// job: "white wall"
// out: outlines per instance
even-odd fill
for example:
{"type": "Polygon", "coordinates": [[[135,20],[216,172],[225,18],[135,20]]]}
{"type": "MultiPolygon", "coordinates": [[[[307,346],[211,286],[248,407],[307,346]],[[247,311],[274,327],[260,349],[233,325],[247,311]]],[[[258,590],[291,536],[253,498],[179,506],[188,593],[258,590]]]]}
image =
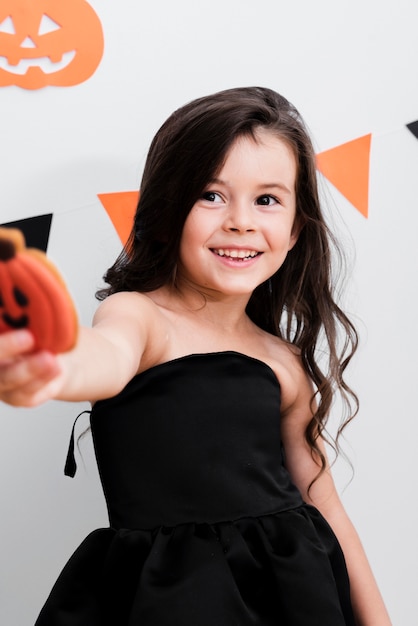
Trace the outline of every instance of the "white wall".
{"type": "MultiPolygon", "coordinates": [[[[104,28],[105,50],[101,65],[89,81],[74,87],[29,91],[15,87],[0,88],[0,223],[44,213],[54,213],[48,253],[65,275],[78,307],[82,321],[88,323],[96,305],[93,297],[102,275],[119,250],[119,240],[95,194],[137,188],[146,151],[154,132],[173,109],[193,98],[228,87],[255,84],[269,86],[283,93],[300,109],[312,131],[319,152],[371,132],[370,218],[366,220],[336,191],[324,182],[333,220],[356,262],[348,284],[347,304],[359,324],[363,344],[351,370],[351,381],[361,397],[361,413],[347,430],[345,448],[356,469],[352,483],[348,464],[339,460],[335,475],[345,504],[361,534],[395,626],[414,626],[418,552],[416,495],[417,473],[413,463],[417,434],[415,381],[417,345],[416,308],[417,296],[416,261],[418,142],[404,125],[418,118],[416,3],[411,0],[316,0],[258,0],[225,0],[140,3],[135,0],[91,0],[104,28]]],[[[2,504],[0,542],[0,622],[9,626],[31,626],[63,563],[88,532],[107,523],[106,511],[97,476],[89,436],[80,444],[84,460],[74,481],[62,475],[72,420],[86,405],[77,406],[56,402],[31,411],[0,406],[0,491],[2,504]]],[[[83,417],[77,433],[88,424],[83,417]]]]}

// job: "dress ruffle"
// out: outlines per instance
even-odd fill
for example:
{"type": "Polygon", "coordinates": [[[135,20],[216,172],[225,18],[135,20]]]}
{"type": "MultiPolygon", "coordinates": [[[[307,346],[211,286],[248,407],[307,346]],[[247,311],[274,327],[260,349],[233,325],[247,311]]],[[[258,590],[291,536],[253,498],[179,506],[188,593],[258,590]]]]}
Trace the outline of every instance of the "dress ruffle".
{"type": "Polygon", "coordinates": [[[349,584],[342,552],[329,525],[315,508],[304,505],[296,509],[254,518],[243,518],[230,522],[187,524],[150,530],[100,529],[90,534],[72,556],[57,581],[37,621],[37,626],[209,626],[354,626],[349,595],[349,584]]]}

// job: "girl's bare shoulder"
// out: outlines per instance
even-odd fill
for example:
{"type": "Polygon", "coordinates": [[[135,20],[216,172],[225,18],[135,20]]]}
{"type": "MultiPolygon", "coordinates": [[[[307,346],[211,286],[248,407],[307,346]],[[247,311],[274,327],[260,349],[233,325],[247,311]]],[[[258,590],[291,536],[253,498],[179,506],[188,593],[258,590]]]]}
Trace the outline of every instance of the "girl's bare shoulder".
{"type": "Polygon", "coordinates": [[[125,315],[133,315],[148,312],[155,312],[159,309],[151,297],[147,294],[134,291],[123,291],[112,294],[100,303],[94,318],[113,313],[121,316],[125,315]]]}
{"type": "Polygon", "coordinates": [[[139,371],[146,369],[159,362],[165,350],[168,334],[168,325],[166,317],[160,307],[155,301],[151,294],[135,292],[118,292],[107,297],[99,306],[94,316],[93,325],[99,329],[114,328],[119,332],[131,338],[134,344],[139,339],[142,348],[139,371]]]}

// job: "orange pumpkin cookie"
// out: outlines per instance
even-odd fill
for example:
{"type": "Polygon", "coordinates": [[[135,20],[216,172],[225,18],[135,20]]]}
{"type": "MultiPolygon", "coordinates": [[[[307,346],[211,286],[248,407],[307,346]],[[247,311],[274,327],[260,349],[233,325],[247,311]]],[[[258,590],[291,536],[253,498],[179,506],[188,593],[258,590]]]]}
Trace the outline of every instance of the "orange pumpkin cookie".
{"type": "Polygon", "coordinates": [[[63,279],[55,267],[42,251],[32,248],[26,248],[24,237],[20,230],[8,228],[0,228],[0,333],[25,327],[35,336],[35,350],[45,349],[55,353],[65,352],[73,347],[76,341],[78,326],[77,315],[73,302],[63,279]]]}

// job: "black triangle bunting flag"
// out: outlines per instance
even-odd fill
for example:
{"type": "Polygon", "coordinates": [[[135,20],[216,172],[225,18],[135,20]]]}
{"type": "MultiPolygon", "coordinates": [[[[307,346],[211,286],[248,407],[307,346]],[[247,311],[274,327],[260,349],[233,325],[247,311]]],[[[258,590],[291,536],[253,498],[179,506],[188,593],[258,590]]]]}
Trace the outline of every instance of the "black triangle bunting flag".
{"type": "Polygon", "coordinates": [[[418,120],[405,125],[407,126],[407,127],[414,136],[418,139],[418,120]]]}
{"type": "Polygon", "coordinates": [[[20,229],[24,236],[26,243],[26,247],[31,248],[36,248],[46,253],[48,245],[51,225],[53,214],[44,214],[46,215],[37,216],[1,224],[3,225],[1,226],[20,229]]]}

